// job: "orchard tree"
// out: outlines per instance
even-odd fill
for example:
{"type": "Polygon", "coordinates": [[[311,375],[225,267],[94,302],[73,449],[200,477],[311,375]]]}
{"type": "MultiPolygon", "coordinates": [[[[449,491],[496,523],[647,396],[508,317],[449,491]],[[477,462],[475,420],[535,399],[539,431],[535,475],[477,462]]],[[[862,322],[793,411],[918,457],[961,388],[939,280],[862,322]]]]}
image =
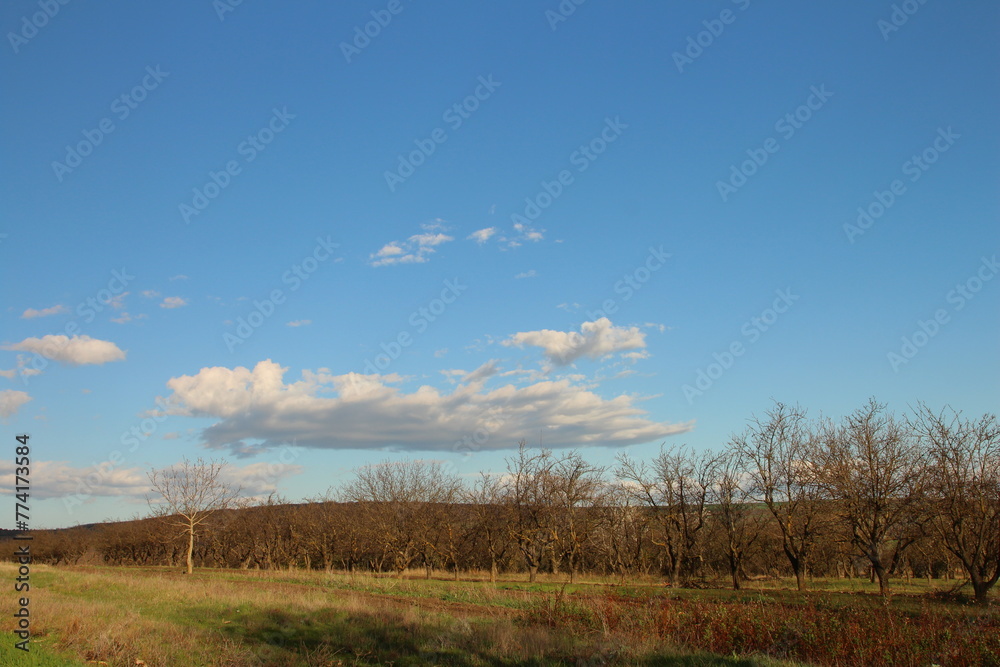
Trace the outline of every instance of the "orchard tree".
{"type": "Polygon", "coordinates": [[[155,501],[147,496],[147,501],[154,516],[162,517],[169,525],[180,528],[187,537],[186,574],[193,574],[193,555],[196,536],[205,522],[215,513],[233,507],[240,493],[240,488],[235,488],[219,477],[226,467],[227,462],[205,461],[200,458],[194,463],[185,457],[180,464],[148,473],[151,486],[160,495],[160,500],[155,501]]]}
{"type": "Polygon", "coordinates": [[[921,528],[918,509],[924,491],[925,469],[911,431],[886,410],[886,406],[871,399],[866,404],[849,415],[838,425],[826,424],[819,453],[819,472],[824,488],[835,502],[833,506],[848,532],[852,546],[868,560],[878,580],[881,595],[889,594],[889,574],[896,569],[906,549],[921,536],[921,528]]]}
{"type": "Polygon", "coordinates": [[[796,578],[798,591],[806,590],[806,578],[809,562],[825,524],[825,497],[817,476],[816,455],[816,437],[803,409],[776,402],[763,418],[753,417],[750,426],[733,440],[734,446],[746,462],[755,500],[765,504],[780,532],[782,547],[796,578]]]}
{"type": "Polygon", "coordinates": [[[977,602],[985,604],[989,590],[1000,580],[1000,428],[995,414],[986,414],[978,419],[963,418],[960,413],[948,408],[937,413],[921,403],[911,421],[912,427],[929,454],[930,468],[928,517],[935,535],[961,563],[971,582],[977,602]]]}

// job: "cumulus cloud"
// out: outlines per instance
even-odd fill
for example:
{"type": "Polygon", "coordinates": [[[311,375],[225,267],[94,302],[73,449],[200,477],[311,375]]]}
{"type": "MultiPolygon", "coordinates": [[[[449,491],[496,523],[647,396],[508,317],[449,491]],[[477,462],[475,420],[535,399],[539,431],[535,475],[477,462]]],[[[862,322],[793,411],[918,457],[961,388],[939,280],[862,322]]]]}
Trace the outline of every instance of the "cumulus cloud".
{"type": "Polygon", "coordinates": [[[439,223],[421,224],[422,233],[413,235],[404,241],[393,241],[384,245],[379,251],[369,256],[369,264],[374,267],[396,264],[415,263],[423,263],[428,261],[430,255],[435,252],[436,247],[446,242],[453,241],[454,238],[442,232],[443,226],[439,223]]]}
{"type": "Polygon", "coordinates": [[[78,335],[70,337],[63,335],[47,335],[40,338],[32,337],[11,345],[6,345],[2,349],[32,352],[66,365],[97,365],[126,359],[126,353],[113,342],[96,339],[86,335],[78,335]]]}
{"type": "Polygon", "coordinates": [[[515,279],[521,279],[537,277],[537,272],[533,269],[527,271],[519,273],[514,276],[515,279]]]}
{"type": "Polygon", "coordinates": [[[169,309],[181,307],[187,305],[187,301],[181,297],[172,296],[170,297],[165,297],[161,303],[159,304],[161,308],[165,308],[169,309]]]}
{"type": "Polygon", "coordinates": [[[301,320],[296,320],[288,322],[287,326],[291,327],[295,327],[306,326],[312,323],[312,321],[307,319],[301,320]]]}
{"type": "Polygon", "coordinates": [[[20,317],[24,319],[30,319],[60,314],[69,312],[67,307],[63,305],[56,305],[48,308],[39,309],[27,308],[20,317]]]}
{"type": "Polygon", "coordinates": [[[15,415],[21,407],[32,399],[26,392],[14,390],[2,390],[0,393],[0,417],[6,419],[15,415]]]}
{"type": "MultiPolygon", "coordinates": [[[[570,364],[582,357],[597,359],[616,353],[623,353],[635,350],[642,350],[646,347],[645,334],[637,327],[615,327],[608,318],[600,318],[594,321],[582,323],[580,332],[572,331],[568,332],[544,329],[535,331],[519,332],[502,341],[502,345],[519,347],[528,346],[540,347],[548,360],[555,365],[562,366],[570,364]]],[[[631,359],[645,358],[632,354],[631,359]]]]}
{"type": "Polygon", "coordinates": [[[475,231],[467,237],[467,240],[473,240],[481,245],[490,239],[497,231],[496,227],[488,227],[475,231]]]}
{"type": "Polygon", "coordinates": [[[238,453],[252,446],[256,451],[291,441],[302,447],[328,449],[394,449],[451,451],[464,439],[488,427],[489,437],[477,445],[483,449],[513,448],[519,440],[544,433],[544,442],[550,447],[595,445],[616,446],[647,442],[690,429],[690,425],[652,422],[629,395],[605,399],[566,378],[555,381],[542,381],[519,387],[509,384],[490,389],[483,387],[487,378],[497,373],[496,363],[491,361],[472,372],[448,394],[426,385],[408,393],[395,386],[404,379],[396,375],[332,374],[325,369],[302,372],[302,380],[285,384],[283,377],[287,369],[268,359],[251,368],[203,367],[197,374],[169,379],[171,414],[219,420],[202,431],[201,438],[209,448],[226,448],[238,453]]]}

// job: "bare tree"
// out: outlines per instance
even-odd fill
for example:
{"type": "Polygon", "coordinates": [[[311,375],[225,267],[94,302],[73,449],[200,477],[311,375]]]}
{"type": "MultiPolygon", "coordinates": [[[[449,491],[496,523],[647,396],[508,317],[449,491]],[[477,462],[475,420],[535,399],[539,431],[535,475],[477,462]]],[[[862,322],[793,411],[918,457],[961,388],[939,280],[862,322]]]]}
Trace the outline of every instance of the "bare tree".
{"type": "Polygon", "coordinates": [[[551,549],[557,535],[553,535],[552,522],[554,497],[551,470],[554,461],[550,451],[544,450],[536,454],[531,454],[525,442],[520,441],[518,455],[507,459],[507,490],[504,496],[512,514],[511,529],[512,537],[522,556],[531,582],[536,582],[537,573],[546,552],[551,549]]]}
{"type": "Polygon", "coordinates": [[[1000,580],[1000,428],[995,414],[987,414],[976,420],[961,418],[961,413],[948,408],[936,413],[921,403],[910,422],[922,444],[927,450],[931,461],[929,517],[935,533],[949,551],[960,561],[968,576],[977,602],[986,603],[988,591],[1000,580]]]}
{"type": "Polygon", "coordinates": [[[865,405],[846,417],[841,425],[826,424],[819,453],[819,475],[825,489],[835,502],[833,506],[848,532],[851,544],[868,560],[879,583],[880,594],[887,595],[889,591],[889,576],[899,564],[903,554],[921,535],[918,506],[922,499],[925,472],[915,442],[908,429],[872,398],[865,405]]]}
{"type": "Polygon", "coordinates": [[[673,585],[679,584],[682,578],[688,581],[698,568],[702,558],[699,548],[699,538],[707,523],[706,505],[715,464],[713,454],[707,453],[697,456],[682,447],[678,448],[663,448],[651,464],[633,461],[625,455],[619,457],[618,477],[625,481],[636,499],[646,504],[653,513],[660,529],[659,535],[653,538],[653,542],[665,550],[666,571],[673,585]]]}
{"type": "Polygon", "coordinates": [[[402,578],[404,571],[421,555],[429,575],[433,557],[437,552],[436,539],[440,536],[441,522],[445,517],[441,508],[457,500],[462,485],[456,475],[446,472],[440,462],[414,461],[397,463],[389,461],[360,468],[356,471],[356,478],[344,491],[345,497],[354,502],[364,503],[370,517],[369,527],[376,535],[386,555],[391,556],[397,577],[402,578]]]}
{"type": "Polygon", "coordinates": [[[748,471],[757,500],[766,505],[781,533],[782,547],[797,581],[797,589],[805,591],[809,560],[823,526],[824,495],[818,482],[815,463],[815,439],[803,409],[776,402],[763,418],[753,417],[747,431],[734,438],[734,445],[748,463],[748,471]]]}
{"type": "Polygon", "coordinates": [[[220,476],[227,464],[222,462],[198,460],[193,462],[185,457],[179,465],[147,473],[153,489],[162,497],[162,502],[155,502],[147,496],[147,501],[154,515],[162,517],[171,525],[182,529],[187,536],[186,573],[190,575],[193,571],[193,555],[196,535],[201,527],[215,512],[230,508],[238,497],[241,489],[233,487],[222,480],[220,476]]]}
{"type": "Polygon", "coordinates": [[[745,465],[741,452],[735,449],[730,449],[717,459],[716,474],[711,494],[711,500],[715,507],[715,523],[721,528],[724,535],[725,554],[734,590],[741,589],[741,573],[744,567],[744,560],[747,553],[758,539],[765,524],[764,508],[755,507],[749,481],[744,473],[745,465]]]}
{"type": "Polygon", "coordinates": [[[599,517],[594,507],[600,504],[603,493],[605,468],[589,464],[576,452],[571,452],[555,460],[551,470],[553,482],[554,503],[558,509],[556,520],[561,527],[556,539],[568,562],[571,583],[575,583],[586,546],[591,542],[599,517]]]}
{"type": "Polygon", "coordinates": [[[507,489],[503,480],[497,476],[481,473],[478,481],[465,495],[466,501],[470,504],[475,523],[474,532],[486,550],[490,563],[490,583],[496,582],[500,562],[504,557],[511,543],[511,534],[510,527],[512,519],[511,505],[507,502],[506,495],[507,489]]]}

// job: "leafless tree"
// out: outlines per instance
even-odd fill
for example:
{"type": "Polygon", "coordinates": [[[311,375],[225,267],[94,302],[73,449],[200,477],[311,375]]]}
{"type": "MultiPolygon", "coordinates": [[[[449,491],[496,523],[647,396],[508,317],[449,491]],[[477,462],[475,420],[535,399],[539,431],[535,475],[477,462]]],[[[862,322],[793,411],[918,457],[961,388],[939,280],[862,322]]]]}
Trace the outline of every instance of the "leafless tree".
{"type": "Polygon", "coordinates": [[[950,552],[960,561],[968,576],[978,602],[985,604],[989,590],[1000,580],[1000,428],[995,414],[986,414],[978,419],[963,418],[960,413],[949,408],[936,412],[921,403],[911,419],[912,426],[930,457],[929,511],[930,523],[936,535],[950,552]]]}
{"type": "Polygon", "coordinates": [[[442,506],[456,501],[461,485],[457,476],[446,471],[440,462],[414,461],[397,463],[388,461],[376,465],[361,467],[356,472],[356,478],[345,490],[345,496],[353,502],[364,503],[371,518],[370,527],[378,537],[384,550],[392,559],[397,576],[401,578],[404,572],[419,556],[423,556],[426,567],[430,568],[430,559],[436,548],[435,538],[439,528],[440,510],[442,506]]]}
{"type": "Polygon", "coordinates": [[[147,496],[147,501],[154,515],[163,517],[170,525],[181,528],[187,536],[186,573],[193,574],[193,557],[196,535],[202,526],[216,512],[231,507],[240,494],[240,488],[235,488],[219,477],[227,464],[222,462],[198,460],[193,462],[185,457],[180,464],[148,473],[151,485],[163,500],[155,502],[147,496]]]}
{"type": "Polygon", "coordinates": [[[674,586],[690,578],[698,569],[702,556],[699,549],[699,539],[707,523],[706,504],[715,466],[714,457],[710,452],[695,456],[684,447],[663,448],[651,464],[636,462],[625,455],[619,457],[618,477],[624,480],[636,499],[646,504],[652,512],[660,528],[659,535],[653,538],[655,544],[664,548],[666,559],[666,572],[674,586]]]}
{"type": "Polygon", "coordinates": [[[601,504],[605,485],[603,479],[605,468],[588,464],[578,452],[570,452],[555,459],[550,469],[556,511],[554,522],[560,529],[554,540],[567,559],[571,583],[575,583],[584,553],[598,524],[599,515],[594,509],[601,504]]]}
{"type": "Polygon", "coordinates": [[[920,537],[921,529],[918,510],[924,488],[925,472],[916,443],[909,430],[886,410],[886,406],[870,399],[866,404],[846,417],[840,425],[826,424],[819,449],[818,472],[823,486],[834,502],[832,506],[848,532],[850,542],[869,562],[879,583],[880,592],[886,596],[889,591],[889,576],[897,567],[905,550],[920,537]]]}
{"type": "Polygon", "coordinates": [[[806,579],[810,557],[824,524],[824,495],[817,476],[815,461],[816,439],[803,409],[776,402],[763,418],[753,417],[750,425],[744,433],[735,437],[733,443],[746,461],[756,500],[765,504],[781,534],[782,548],[794,573],[799,591],[807,590],[806,579]]]}
{"type": "Polygon", "coordinates": [[[507,458],[507,474],[505,498],[512,518],[510,526],[512,538],[523,558],[531,582],[536,581],[537,573],[546,553],[550,551],[557,535],[553,530],[554,493],[551,469],[554,462],[551,452],[546,449],[534,454],[529,450],[525,442],[521,440],[517,456],[507,458]]]}
{"type": "Polygon", "coordinates": [[[479,480],[464,496],[469,504],[474,518],[474,533],[487,553],[490,564],[490,583],[496,583],[499,565],[510,546],[512,536],[509,528],[513,517],[511,504],[507,502],[506,494],[507,488],[505,481],[498,476],[481,473],[479,480]]]}
{"type": "Polygon", "coordinates": [[[734,590],[741,589],[741,573],[744,568],[744,560],[747,553],[757,541],[764,527],[765,519],[762,509],[755,506],[749,479],[745,473],[745,462],[740,451],[735,448],[731,448],[718,458],[710,497],[715,509],[716,523],[724,536],[724,551],[734,590]]]}

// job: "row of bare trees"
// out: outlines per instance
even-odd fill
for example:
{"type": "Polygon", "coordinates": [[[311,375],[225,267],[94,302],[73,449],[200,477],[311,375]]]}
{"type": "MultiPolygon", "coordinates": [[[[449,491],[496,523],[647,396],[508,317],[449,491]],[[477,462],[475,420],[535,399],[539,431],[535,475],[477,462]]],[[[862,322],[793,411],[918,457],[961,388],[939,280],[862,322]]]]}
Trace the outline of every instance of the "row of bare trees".
{"type": "Polygon", "coordinates": [[[101,525],[68,541],[54,532],[52,561],[73,562],[87,556],[111,563],[260,568],[299,567],[403,573],[413,568],[449,570],[457,579],[462,572],[485,571],[492,581],[505,572],[523,572],[534,582],[539,572],[563,573],[572,581],[588,571],[621,577],[655,573],[674,585],[696,585],[715,577],[726,577],[736,589],[749,577],[794,575],[800,589],[806,589],[809,576],[871,576],[885,594],[893,576],[945,576],[959,568],[981,601],[1000,577],[1000,431],[994,414],[971,420],[949,409],[935,412],[922,404],[901,418],[873,399],[841,420],[810,419],[800,407],[777,403],[717,452],[696,452],[686,447],[663,447],[651,461],[620,455],[613,467],[594,466],[579,453],[529,449],[522,443],[501,474],[482,474],[471,484],[439,462],[380,463],[358,469],[352,482],[304,504],[289,504],[276,496],[235,510],[236,492],[220,482],[220,464],[200,461],[150,475],[164,501],[154,505],[161,519],[101,525]]]}

